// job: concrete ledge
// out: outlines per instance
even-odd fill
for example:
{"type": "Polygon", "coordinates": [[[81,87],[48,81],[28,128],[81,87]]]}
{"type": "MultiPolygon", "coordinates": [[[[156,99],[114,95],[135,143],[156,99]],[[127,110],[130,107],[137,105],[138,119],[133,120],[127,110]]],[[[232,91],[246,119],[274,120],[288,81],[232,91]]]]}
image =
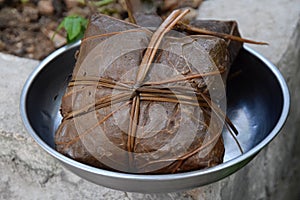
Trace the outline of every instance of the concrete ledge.
{"type": "Polygon", "coordinates": [[[39,61],[24,59],[0,53],[0,138],[0,199],[105,199],[227,199],[300,199],[300,193],[299,189],[300,177],[300,137],[298,133],[300,126],[300,108],[298,104],[300,96],[300,8],[298,0],[269,0],[261,2],[251,2],[244,0],[238,1],[230,0],[226,1],[213,0],[205,1],[199,11],[199,18],[234,19],[238,21],[243,36],[259,40],[267,41],[271,44],[265,47],[251,46],[269,59],[278,66],[288,82],[292,98],[292,105],[290,115],[286,125],[278,137],[249,164],[241,170],[227,178],[207,186],[184,192],[167,194],[145,194],[127,193],[106,188],[90,183],[72,174],[37,146],[23,128],[19,113],[19,98],[23,84],[33,69],[39,61]]]}

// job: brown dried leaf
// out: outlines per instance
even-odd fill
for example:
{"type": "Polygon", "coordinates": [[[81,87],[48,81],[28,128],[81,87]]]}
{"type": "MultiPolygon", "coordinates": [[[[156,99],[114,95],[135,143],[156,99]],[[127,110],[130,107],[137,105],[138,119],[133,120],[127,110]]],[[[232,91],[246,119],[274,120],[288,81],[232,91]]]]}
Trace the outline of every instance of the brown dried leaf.
{"type": "MultiPolygon", "coordinates": [[[[150,41],[153,36],[152,32],[142,27],[102,15],[96,15],[92,18],[82,43],[78,60],[75,67],[72,80],[63,98],[62,107],[63,121],[58,130],[55,138],[57,150],[74,159],[96,167],[133,173],[170,173],[194,170],[213,166],[222,162],[224,153],[224,146],[222,140],[221,133],[223,126],[222,116],[218,110],[212,107],[210,99],[214,100],[224,113],[225,107],[224,96],[225,86],[220,88],[219,85],[225,84],[230,65],[242,44],[224,40],[216,37],[196,35],[190,36],[183,32],[179,34],[170,32],[160,43],[159,48],[145,77],[140,79],[139,87],[135,88],[137,73],[140,69],[142,61],[150,41]],[[130,120],[131,115],[134,119],[130,120]]],[[[232,23],[220,22],[218,26],[220,32],[237,35],[236,27],[232,23]]]]}

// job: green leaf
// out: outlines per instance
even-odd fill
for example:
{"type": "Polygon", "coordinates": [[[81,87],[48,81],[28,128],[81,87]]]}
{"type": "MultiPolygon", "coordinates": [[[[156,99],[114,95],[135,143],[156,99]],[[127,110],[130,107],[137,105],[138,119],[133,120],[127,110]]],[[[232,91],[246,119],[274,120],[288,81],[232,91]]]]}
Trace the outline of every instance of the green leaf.
{"type": "Polygon", "coordinates": [[[62,22],[58,26],[56,31],[52,38],[54,38],[55,35],[57,31],[61,30],[63,28],[66,30],[67,34],[67,43],[71,43],[76,42],[76,41],[81,39],[83,36],[87,26],[88,20],[80,16],[67,16],[69,17],[65,17],[62,22]]]}
{"type": "Polygon", "coordinates": [[[64,23],[64,27],[67,32],[67,34],[68,40],[72,40],[77,37],[80,33],[81,29],[81,18],[75,17],[67,17],[66,19],[65,17],[64,23]]]}

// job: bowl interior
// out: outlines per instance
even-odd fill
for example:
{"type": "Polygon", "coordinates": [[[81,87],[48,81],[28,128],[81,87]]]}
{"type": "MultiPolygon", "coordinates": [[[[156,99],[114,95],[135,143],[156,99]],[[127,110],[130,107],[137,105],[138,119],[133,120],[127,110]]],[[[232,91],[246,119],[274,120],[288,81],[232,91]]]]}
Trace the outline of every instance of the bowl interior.
{"type": "MultiPolygon", "coordinates": [[[[274,73],[270,68],[266,67],[266,63],[259,59],[244,48],[239,54],[230,71],[227,83],[227,114],[228,116],[239,131],[237,138],[245,153],[250,150],[265,139],[271,132],[277,124],[279,119],[282,115],[284,104],[283,90],[277,78],[274,73]]],[[[225,162],[234,158],[240,154],[238,147],[228,132],[224,129],[223,134],[226,152],[224,160],[225,162]]]]}
{"type": "MultiPolygon", "coordinates": [[[[25,107],[27,115],[28,120],[35,133],[47,144],[52,148],[55,148],[54,139],[55,132],[60,123],[62,118],[60,114],[60,110],[61,100],[70,79],[72,75],[73,68],[75,63],[75,59],[74,55],[79,48],[77,45],[72,48],[67,48],[66,47],[67,51],[57,52],[57,55],[54,55],[53,58],[49,57],[44,60],[45,66],[40,69],[33,74],[33,78],[32,83],[28,89],[25,101],[25,107]]],[[[42,63],[40,66],[44,64],[42,63]]]]}
{"type": "MultiPolygon", "coordinates": [[[[245,153],[250,150],[267,137],[276,124],[281,115],[283,107],[283,94],[279,83],[276,77],[273,73],[260,59],[243,49],[238,56],[230,71],[227,86],[227,114],[240,133],[237,137],[245,153]]],[[[26,101],[26,109],[28,121],[35,132],[45,143],[54,149],[54,134],[61,120],[61,116],[59,111],[62,97],[71,75],[75,61],[74,55],[80,46],[75,45],[51,59],[44,61],[48,63],[43,68],[38,71],[27,92],[26,101]]],[[[238,147],[228,132],[224,130],[223,135],[226,151],[224,161],[228,161],[241,154],[238,147]]]]}

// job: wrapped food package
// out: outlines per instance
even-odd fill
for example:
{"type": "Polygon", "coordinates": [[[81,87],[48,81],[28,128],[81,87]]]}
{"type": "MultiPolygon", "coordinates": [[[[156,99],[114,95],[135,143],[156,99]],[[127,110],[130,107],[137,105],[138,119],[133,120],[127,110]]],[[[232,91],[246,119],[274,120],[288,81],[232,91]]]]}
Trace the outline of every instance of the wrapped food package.
{"type": "MultiPolygon", "coordinates": [[[[155,29],[141,26],[99,14],[92,16],[82,42],[71,80],[62,99],[61,112],[63,118],[55,136],[56,149],[63,154],[75,160],[98,168],[131,173],[156,174],[177,173],[206,168],[222,163],[225,150],[221,133],[226,121],[226,81],[230,67],[243,43],[210,36],[197,34],[177,27],[162,33],[160,28],[167,28],[162,25],[155,29]]],[[[227,22],[206,20],[196,20],[190,25],[212,31],[239,36],[236,23],[232,21],[227,22]]]]}

